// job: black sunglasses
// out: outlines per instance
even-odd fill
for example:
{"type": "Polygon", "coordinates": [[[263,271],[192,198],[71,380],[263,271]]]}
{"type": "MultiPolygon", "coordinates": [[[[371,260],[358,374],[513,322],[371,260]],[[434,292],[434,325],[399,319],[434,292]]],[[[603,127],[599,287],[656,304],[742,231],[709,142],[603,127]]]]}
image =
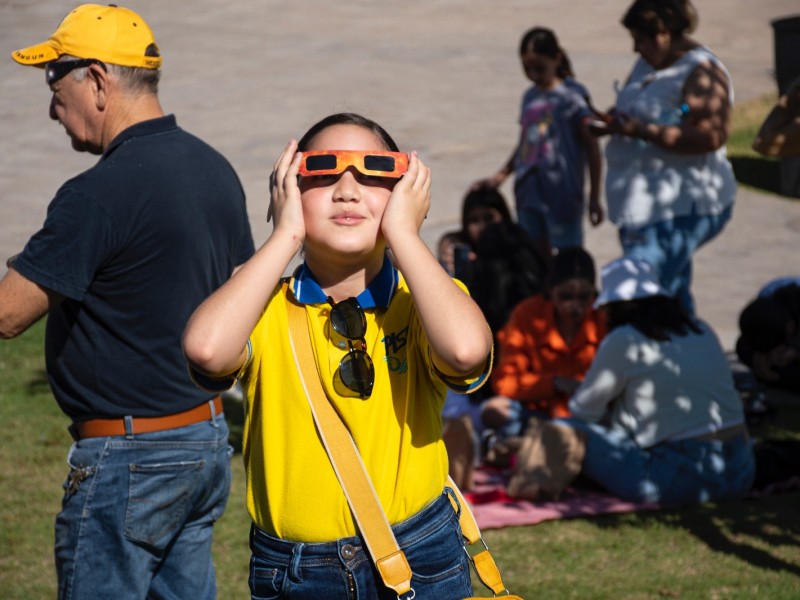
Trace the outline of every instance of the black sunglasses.
{"type": "MultiPolygon", "coordinates": [[[[369,398],[373,388],[375,376],[374,367],[372,360],[365,350],[366,346],[365,335],[367,326],[365,313],[356,298],[348,298],[336,304],[329,296],[328,301],[332,306],[330,313],[331,325],[335,332],[348,340],[349,352],[341,359],[338,370],[335,385],[340,381],[348,391],[355,392],[362,399],[369,398]],[[354,342],[360,343],[361,347],[355,347],[354,342]]],[[[341,395],[350,395],[346,393],[341,395]]]]}
{"type": "Polygon", "coordinates": [[[87,58],[89,59],[82,59],[63,61],[57,61],[46,63],[45,70],[46,83],[50,85],[58,81],[74,70],[80,68],[87,67],[93,64],[96,64],[102,67],[104,71],[107,71],[106,66],[103,62],[97,59],[87,58]]]}

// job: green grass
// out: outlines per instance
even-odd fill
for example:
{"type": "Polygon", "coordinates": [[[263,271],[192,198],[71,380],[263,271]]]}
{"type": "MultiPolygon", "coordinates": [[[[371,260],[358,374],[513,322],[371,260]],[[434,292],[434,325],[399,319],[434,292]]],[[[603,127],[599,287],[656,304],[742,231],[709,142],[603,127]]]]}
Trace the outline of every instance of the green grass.
{"type": "MultiPolygon", "coordinates": [[[[0,597],[6,600],[29,600],[55,597],[56,582],[53,561],[54,517],[60,509],[63,482],[67,474],[66,455],[73,440],[66,429],[69,421],[56,405],[49,388],[44,369],[43,320],[17,339],[0,343],[0,597]]],[[[218,571],[219,599],[249,598],[247,582],[249,551],[247,543],[249,523],[244,506],[244,476],[240,454],[234,459],[234,484],[227,511],[216,526],[214,553],[218,571]]]]}
{"type": "Polygon", "coordinates": [[[741,184],[774,194],[781,195],[780,182],[780,162],[774,158],[765,157],[755,152],[751,146],[753,140],[762,122],[771,109],[776,100],[776,96],[769,94],[741,104],[735,105],[732,117],[731,130],[727,143],[728,156],[733,166],[737,181],[741,184]]]}
{"type": "MultiPolygon", "coordinates": [[[[760,499],[681,510],[595,517],[548,522],[534,526],[485,531],[485,535],[510,590],[529,599],[659,599],[668,598],[721,600],[762,598],[781,599],[800,598],[800,491],[760,499]]],[[[47,384],[43,356],[43,321],[15,340],[0,343],[0,597],[9,600],[27,600],[54,597],[56,584],[53,563],[53,522],[60,505],[62,483],[67,473],[65,457],[72,440],[66,430],[69,421],[56,406],[47,384]]],[[[234,458],[234,484],[227,511],[215,528],[214,552],[221,600],[248,598],[249,522],[244,506],[244,474],[240,454],[234,458]]],[[[750,142],[774,99],[767,97],[736,107],[728,149],[741,183],[777,192],[777,161],[762,158],[750,149],[750,142]]],[[[789,400],[753,430],[756,436],[799,437],[800,407],[789,400]]],[[[233,406],[227,406],[235,447],[240,439],[241,419],[233,406]]],[[[475,594],[490,596],[479,584],[475,594]]]]}
{"type": "Polygon", "coordinates": [[[731,121],[731,131],[727,142],[728,154],[736,156],[759,157],[761,156],[751,148],[751,144],[761,124],[778,98],[773,94],[767,94],[760,97],[741,104],[736,104],[733,111],[731,121]]]}
{"type": "MultiPolygon", "coordinates": [[[[800,491],[765,498],[682,510],[605,516],[548,522],[534,526],[485,531],[485,538],[502,570],[505,582],[513,592],[527,598],[632,599],[682,598],[687,599],[787,599],[800,597],[800,491]]],[[[43,363],[43,323],[39,323],[17,340],[0,343],[0,559],[0,596],[8,600],[25,600],[55,597],[55,581],[52,553],[54,516],[60,508],[61,484],[66,474],[65,455],[72,441],[65,429],[68,422],[58,409],[47,386],[43,363]]],[[[227,510],[215,529],[214,553],[218,576],[220,600],[249,598],[247,582],[249,551],[247,544],[249,521],[244,508],[244,476],[240,454],[234,460],[234,486],[227,510]]],[[[753,431],[758,435],[797,437],[800,430],[800,408],[789,399],[753,431]]],[[[475,594],[490,596],[479,584],[475,594]]]]}

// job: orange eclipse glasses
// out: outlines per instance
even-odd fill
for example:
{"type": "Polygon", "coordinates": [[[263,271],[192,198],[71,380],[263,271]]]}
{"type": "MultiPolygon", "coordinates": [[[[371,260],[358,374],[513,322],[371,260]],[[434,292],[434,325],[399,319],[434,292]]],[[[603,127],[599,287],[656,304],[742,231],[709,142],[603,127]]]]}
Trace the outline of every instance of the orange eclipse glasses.
{"type": "Polygon", "coordinates": [[[303,152],[298,174],[305,177],[336,175],[343,173],[347,168],[352,167],[364,175],[391,178],[400,178],[408,169],[408,155],[405,153],[385,151],[326,150],[303,152]]]}

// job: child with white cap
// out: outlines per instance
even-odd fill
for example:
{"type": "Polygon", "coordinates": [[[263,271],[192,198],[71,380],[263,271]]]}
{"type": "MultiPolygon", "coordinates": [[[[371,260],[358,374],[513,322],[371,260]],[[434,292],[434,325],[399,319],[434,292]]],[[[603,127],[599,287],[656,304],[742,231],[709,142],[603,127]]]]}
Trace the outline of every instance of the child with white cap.
{"type": "Polygon", "coordinates": [[[707,324],[691,316],[660,285],[654,269],[642,259],[623,257],[606,264],[601,273],[602,289],[594,305],[606,310],[609,333],[601,344],[586,377],[568,404],[573,416],[562,421],[587,433],[587,448],[581,472],[621,498],[673,506],[738,498],[750,490],[755,472],[755,463],[745,424],[743,406],[733,384],[732,373],[717,337],[707,324]]]}

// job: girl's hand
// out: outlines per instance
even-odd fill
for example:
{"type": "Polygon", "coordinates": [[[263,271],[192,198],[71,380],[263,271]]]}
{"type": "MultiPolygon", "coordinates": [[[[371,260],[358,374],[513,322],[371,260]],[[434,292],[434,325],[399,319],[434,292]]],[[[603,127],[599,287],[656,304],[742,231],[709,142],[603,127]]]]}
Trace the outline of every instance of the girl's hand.
{"type": "Polygon", "coordinates": [[[305,237],[305,227],[297,175],[302,155],[297,150],[297,142],[291,139],[276,162],[270,177],[270,200],[267,218],[267,222],[274,218],[273,232],[279,231],[287,231],[294,237],[302,241],[305,237]]]}
{"type": "Polygon", "coordinates": [[[589,215],[590,223],[595,227],[601,224],[604,220],[604,211],[601,204],[600,204],[599,200],[590,200],[589,205],[589,215]]]}
{"type": "Polygon", "coordinates": [[[418,157],[415,151],[410,156],[408,170],[396,184],[389,199],[382,218],[381,229],[388,242],[391,235],[403,231],[417,235],[427,214],[430,206],[430,198],[431,176],[430,170],[418,157]]]}
{"type": "Polygon", "coordinates": [[[584,122],[590,133],[596,137],[601,137],[609,134],[610,130],[609,126],[613,119],[613,116],[608,113],[604,113],[594,110],[592,115],[584,118],[584,122]]]}
{"type": "Polygon", "coordinates": [[[496,189],[504,182],[508,175],[509,174],[502,170],[488,178],[480,179],[472,183],[469,187],[469,191],[475,191],[484,188],[491,188],[496,189]]]}
{"type": "Polygon", "coordinates": [[[586,125],[590,133],[596,137],[602,137],[607,135],[610,133],[609,124],[597,119],[590,119],[586,121],[586,125]]]}
{"type": "Polygon", "coordinates": [[[616,117],[607,125],[610,133],[632,138],[641,138],[646,124],[639,119],[622,113],[617,113],[616,117]]]}

